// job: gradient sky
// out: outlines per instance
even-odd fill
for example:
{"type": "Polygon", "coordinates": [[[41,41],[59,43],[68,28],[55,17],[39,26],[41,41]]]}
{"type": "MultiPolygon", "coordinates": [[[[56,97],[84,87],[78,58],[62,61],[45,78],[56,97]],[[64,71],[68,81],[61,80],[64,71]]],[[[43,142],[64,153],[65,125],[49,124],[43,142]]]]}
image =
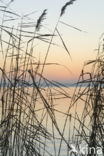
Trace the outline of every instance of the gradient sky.
{"type": "MultiPolygon", "coordinates": [[[[71,28],[68,27],[60,23],[58,27],[59,30],[70,52],[72,57],[72,62],[63,48],[61,48],[62,44],[59,38],[54,39],[54,42],[58,43],[61,47],[51,47],[50,53],[48,57],[48,62],[56,62],[66,66],[68,68],[66,68],[62,66],[52,66],[48,68],[46,68],[46,70],[45,74],[51,79],[59,80],[64,81],[69,81],[72,79],[76,79],[78,76],[80,72],[84,62],[87,60],[90,60],[96,57],[96,52],[95,50],[98,46],[98,44],[100,36],[104,31],[104,22],[103,18],[104,14],[104,0],[76,0],[73,5],[69,6],[61,20],[62,21],[68,24],[76,27],[86,32],[80,32],[71,28]]],[[[52,31],[59,16],[61,7],[68,1],[66,0],[13,0],[15,1],[11,4],[11,8],[17,12],[22,15],[35,11],[37,12],[31,16],[33,17],[31,18],[37,18],[41,13],[44,9],[48,9],[46,21],[45,19],[44,24],[47,32],[48,29],[52,31]]],[[[41,46],[40,49],[41,56],[44,54],[41,49],[41,46]]]]}

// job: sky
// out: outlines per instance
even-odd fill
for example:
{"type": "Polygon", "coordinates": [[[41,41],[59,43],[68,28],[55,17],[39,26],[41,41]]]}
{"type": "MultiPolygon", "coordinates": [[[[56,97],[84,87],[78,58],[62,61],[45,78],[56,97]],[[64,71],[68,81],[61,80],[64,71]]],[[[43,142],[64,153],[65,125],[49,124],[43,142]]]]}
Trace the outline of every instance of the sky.
{"type": "MultiPolygon", "coordinates": [[[[77,80],[81,70],[85,61],[93,59],[96,57],[96,53],[95,49],[99,48],[98,47],[99,39],[101,35],[104,31],[104,22],[103,18],[104,14],[104,0],[76,0],[73,5],[69,6],[66,10],[65,14],[63,16],[60,20],[70,25],[78,28],[84,31],[80,32],[61,23],[59,23],[58,28],[58,29],[68,48],[72,58],[72,60],[70,60],[70,58],[67,53],[63,47],[62,43],[59,38],[60,37],[55,37],[53,41],[53,42],[58,44],[60,46],[52,46],[49,53],[47,62],[56,62],[62,65],[60,66],[53,66],[47,67],[45,68],[45,72],[44,74],[50,79],[65,82],[69,82],[75,80],[77,80]]],[[[31,15],[31,17],[37,20],[37,17],[41,14],[44,9],[48,9],[47,14],[46,20],[45,20],[43,25],[45,26],[44,30],[53,32],[53,30],[60,14],[60,11],[62,7],[68,0],[14,0],[10,7],[21,15],[24,15],[30,13],[34,11],[35,13],[31,15]]],[[[45,48],[41,47],[39,48],[39,52],[42,58],[43,56],[46,51],[47,45],[45,48]]]]}

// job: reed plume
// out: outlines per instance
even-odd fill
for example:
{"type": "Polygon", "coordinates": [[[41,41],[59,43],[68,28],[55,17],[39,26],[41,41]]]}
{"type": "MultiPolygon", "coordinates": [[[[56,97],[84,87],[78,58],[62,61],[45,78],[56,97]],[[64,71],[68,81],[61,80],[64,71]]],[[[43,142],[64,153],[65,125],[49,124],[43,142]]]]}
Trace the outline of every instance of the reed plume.
{"type": "Polygon", "coordinates": [[[46,8],[38,19],[36,25],[36,30],[39,31],[41,26],[42,21],[44,20],[46,15],[47,10],[46,8]]]}
{"type": "Polygon", "coordinates": [[[65,4],[62,8],[61,10],[60,17],[64,14],[67,7],[67,6],[72,5],[74,1],[77,1],[75,0],[71,0],[65,4]]]}

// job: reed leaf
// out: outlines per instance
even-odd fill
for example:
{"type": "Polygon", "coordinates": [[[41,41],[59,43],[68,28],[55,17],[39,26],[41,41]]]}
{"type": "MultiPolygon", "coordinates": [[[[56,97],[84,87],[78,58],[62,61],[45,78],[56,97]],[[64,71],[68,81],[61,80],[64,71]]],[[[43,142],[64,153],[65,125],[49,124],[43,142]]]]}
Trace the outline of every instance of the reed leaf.
{"type": "Polygon", "coordinates": [[[74,26],[68,24],[62,21],[60,21],[60,23],[65,25],[78,31],[86,33],[86,31],[84,31],[74,26]]]}
{"type": "Polygon", "coordinates": [[[63,39],[58,30],[57,28],[56,30],[61,40],[64,47],[66,51],[70,57],[71,61],[72,59],[70,53],[63,39]]]}

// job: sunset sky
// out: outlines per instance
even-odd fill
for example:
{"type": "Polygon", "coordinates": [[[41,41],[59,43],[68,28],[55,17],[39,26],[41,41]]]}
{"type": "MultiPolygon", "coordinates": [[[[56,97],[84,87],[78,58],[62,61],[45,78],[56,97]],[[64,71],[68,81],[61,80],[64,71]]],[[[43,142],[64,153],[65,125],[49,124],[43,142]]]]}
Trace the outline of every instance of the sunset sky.
{"type": "MultiPolygon", "coordinates": [[[[62,46],[63,46],[60,40],[57,36],[54,38],[53,42],[58,44],[61,47],[55,46],[51,47],[47,62],[56,62],[62,65],[60,66],[51,66],[46,68],[45,71],[45,75],[49,77],[51,79],[66,82],[77,79],[83,65],[86,60],[90,60],[96,57],[96,53],[95,49],[97,49],[100,36],[104,31],[104,22],[103,18],[104,14],[104,0],[76,0],[73,5],[69,6],[66,10],[65,14],[63,16],[60,20],[68,24],[83,30],[83,32],[80,32],[61,23],[59,23],[58,28],[58,29],[64,40],[70,52],[72,58],[72,62],[70,59],[67,53],[62,46]]],[[[46,30],[46,32],[50,32],[52,33],[60,13],[60,11],[62,7],[68,0],[14,0],[10,7],[21,15],[23,15],[36,11],[35,13],[30,16],[36,21],[37,19],[44,9],[48,9],[47,13],[47,17],[43,23],[44,27],[44,30],[46,30]]],[[[47,45],[45,48],[41,47],[38,49],[41,57],[43,56],[46,51],[47,47],[47,45]]]]}

